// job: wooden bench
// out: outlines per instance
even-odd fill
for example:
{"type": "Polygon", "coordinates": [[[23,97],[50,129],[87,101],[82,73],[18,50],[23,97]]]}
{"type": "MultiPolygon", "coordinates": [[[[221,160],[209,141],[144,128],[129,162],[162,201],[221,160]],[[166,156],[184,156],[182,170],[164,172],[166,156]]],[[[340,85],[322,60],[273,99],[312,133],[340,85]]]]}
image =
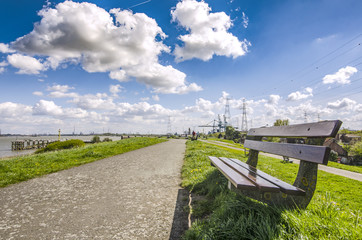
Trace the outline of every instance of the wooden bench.
{"type": "MultiPolygon", "coordinates": [[[[211,164],[219,169],[222,174],[229,180],[229,188],[260,201],[273,205],[288,207],[306,208],[313,196],[317,181],[318,164],[327,164],[330,151],[329,147],[321,146],[326,138],[335,137],[342,123],[340,120],[327,121],[294,125],[272,127],[254,128],[249,130],[243,147],[249,148],[249,156],[246,163],[241,162],[240,160],[221,157],[214,157],[210,156],[211,164]],[[257,169],[258,157],[259,151],[270,153],[286,157],[300,159],[299,169],[294,184],[291,185],[265,173],[257,169]],[[305,138],[305,144],[285,143],[267,142],[262,139],[266,137],[301,138],[305,138]]],[[[280,164],[280,168],[286,165],[280,164]]]]}

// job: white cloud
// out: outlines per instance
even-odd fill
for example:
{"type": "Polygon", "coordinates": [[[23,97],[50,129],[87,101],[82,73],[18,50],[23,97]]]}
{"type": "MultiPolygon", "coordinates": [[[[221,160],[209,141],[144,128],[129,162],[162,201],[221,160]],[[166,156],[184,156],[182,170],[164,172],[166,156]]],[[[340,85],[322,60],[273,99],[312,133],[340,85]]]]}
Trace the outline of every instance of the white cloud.
{"type": "Polygon", "coordinates": [[[160,99],[158,95],[153,95],[152,98],[154,101],[160,101],[160,99]]]}
{"type": "Polygon", "coordinates": [[[74,98],[78,96],[78,94],[73,92],[67,92],[70,90],[74,89],[74,87],[71,87],[67,85],[54,85],[52,86],[47,88],[47,91],[51,92],[48,95],[49,97],[54,98],[74,98]]]}
{"type": "Polygon", "coordinates": [[[122,90],[124,88],[120,85],[119,84],[115,85],[110,85],[109,90],[113,97],[118,97],[118,92],[119,94],[122,90]]]}
{"type": "MultiPolygon", "coordinates": [[[[158,56],[164,52],[170,52],[169,48],[162,42],[167,36],[158,25],[155,20],[142,13],[133,13],[127,10],[112,9],[108,12],[94,4],[85,2],[81,3],[66,1],[58,4],[53,8],[46,7],[38,13],[42,19],[39,23],[35,24],[33,31],[12,43],[13,49],[32,55],[47,57],[46,65],[55,69],[62,63],[78,63],[82,65],[83,69],[89,72],[109,72],[109,77],[121,81],[126,81],[130,77],[134,77],[137,81],[153,88],[155,92],[166,93],[186,93],[190,91],[196,91],[202,89],[194,84],[186,85],[186,75],[171,66],[163,66],[158,61],[158,56]]],[[[29,73],[38,72],[44,68],[38,70],[29,73]]]]}
{"type": "Polygon", "coordinates": [[[247,40],[239,41],[239,39],[227,31],[233,25],[230,17],[223,12],[210,13],[211,9],[207,3],[194,0],[186,0],[179,2],[176,6],[176,8],[171,11],[172,20],[185,28],[191,33],[178,37],[184,43],[184,47],[176,46],[174,52],[177,61],[184,61],[194,58],[198,58],[205,61],[210,60],[214,55],[225,56],[234,58],[245,55],[250,44],[247,40]]]}
{"type": "Polygon", "coordinates": [[[338,100],[334,102],[329,102],[327,105],[328,108],[335,109],[341,109],[352,110],[356,105],[356,101],[352,100],[348,98],[343,98],[342,100],[338,100]]]}
{"type": "Polygon", "coordinates": [[[43,96],[43,93],[39,91],[34,91],[32,94],[36,96],[43,96]]]}
{"type": "Polygon", "coordinates": [[[309,88],[305,88],[303,92],[305,93],[302,93],[298,91],[292,93],[288,95],[287,100],[288,101],[296,101],[308,98],[308,97],[312,97],[313,95],[313,89],[308,87],[309,88]]]}
{"type": "Polygon", "coordinates": [[[33,106],[33,114],[36,115],[53,115],[58,116],[63,114],[63,111],[61,107],[57,105],[52,101],[41,100],[33,106]]]}
{"type": "Polygon", "coordinates": [[[105,94],[98,93],[97,95],[88,94],[81,96],[77,96],[69,102],[76,104],[79,108],[87,110],[89,109],[100,110],[111,110],[115,109],[115,103],[114,103],[112,98],[110,98],[105,94]]]}
{"type": "Polygon", "coordinates": [[[21,104],[9,102],[3,102],[5,103],[0,103],[0,116],[2,116],[2,118],[10,117],[14,117],[31,112],[31,107],[21,104]]]}
{"type": "Polygon", "coordinates": [[[248,27],[249,19],[243,11],[242,14],[242,23],[244,28],[247,28],[248,27]]]}
{"type": "Polygon", "coordinates": [[[270,95],[269,98],[268,103],[273,105],[277,105],[279,101],[281,98],[279,95],[270,95]]]}
{"type": "Polygon", "coordinates": [[[7,61],[14,67],[19,69],[20,70],[16,73],[23,74],[39,74],[41,70],[42,71],[46,70],[46,68],[40,61],[35,58],[19,54],[13,54],[7,56],[7,61]]]}
{"type": "Polygon", "coordinates": [[[15,51],[11,49],[10,49],[8,44],[0,43],[0,52],[3,53],[14,53],[15,51]]]}
{"type": "Polygon", "coordinates": [[[64,93],[69,91],[70,90],[74,89],[74,87],[71,87],[67,85],[52,85],[54,86],[47,87],[47,91],[53,91],[62,92],[64,93]]]}
{"type": "Polygon", "coordinates": [[[327,75],[323,78],[323,83],[326,84],[338,83],[339,84],[349,84],[350,82],[350,77],[354,74],[358,72],[358,71],[355,67],[347,66],[347,67],[339,69],[336,73],[327,75]]]}
{"type": "Polygon", "coordinates": [[[112,79],[119,80],[117,81],[123,82],[128,81],[127,75],[125,71],[123,70],[115,70],[117,71],[112,71],[109,73],[109,77],[112,79]]]}
{"type": "Polygon", "coordinates": [[[8,66],[8,63],[6,61],[2,61],[1,63],[0,61],[0,74],[4,72],[5,72],[5,66],[8,66]]]}

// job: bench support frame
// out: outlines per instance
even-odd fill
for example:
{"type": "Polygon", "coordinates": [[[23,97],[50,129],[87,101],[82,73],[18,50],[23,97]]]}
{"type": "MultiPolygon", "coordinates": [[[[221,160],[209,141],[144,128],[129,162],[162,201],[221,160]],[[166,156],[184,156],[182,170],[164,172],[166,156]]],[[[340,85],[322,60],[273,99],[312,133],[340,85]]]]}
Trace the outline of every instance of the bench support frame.
{"type": "MultiPolygon", "coordinates": [[[[297,187],[305,191],[305,196],[298,196],[286,194],[281,192],[277,193],[271,192],[257,192],[236,189],[231,183],[229,188],[237,192],[241,192],[242,194],[260,201],[269,204],[276,206],[280,206],[292,208],[296,207],[302,209],[306,208],[310,202],[314,194],[317,182],[318,164],[316,163],[300,160],[299,169],[293,186],[297,187]]],[[[248,159],[246,163],[256,168],[258,163],[258,159],[259,151],[254,150],[250,149],[248,159]]],[[[310,139],[310,143],[314,140],[310,139]]]]}

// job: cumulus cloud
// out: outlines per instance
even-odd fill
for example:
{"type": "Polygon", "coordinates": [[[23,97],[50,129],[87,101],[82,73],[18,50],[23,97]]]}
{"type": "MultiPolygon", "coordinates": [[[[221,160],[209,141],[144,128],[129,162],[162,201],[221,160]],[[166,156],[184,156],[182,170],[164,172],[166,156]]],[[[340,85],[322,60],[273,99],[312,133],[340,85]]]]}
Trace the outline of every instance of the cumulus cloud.
{"type": "Polygon", "coordinates": [[[43,92],[38,91],[34,91],[32,94],[36,96],[43,96],[43,92]]]}
{"type": "Polygon", "coordinates": [[[15,51],[11,49],[10,49],[8,44],[0,43],[0,52],[3,53],[14,53],[15,51]]]}
{"type": "Polygon", "coordinates": [[[112,71],[109,73],[109,77],[112,79],[117,80],[121,82],[124,82],[130,80],[127,77],[126,71],[122,70],[115,70],[117,71],[112,71]]]}
{"type": "Polygon", "coordinates": [[[69,101],[72,103],[76,104],[76,106],[82,109],[89,110],[89,109],[100,110],[111,110],[115,109],[116,106],[112,98],[111,98],[107,96],[109,95],[105,94],[98,93],[94,95],[92,94],[88,94],[81,96],[77,96],[71,100],[69,101]]]}
{"type": "Polygon", "coordinates": [[[154,101],[160,101],[160,99],[158,95],[153,95],[152,98],[154,101]]]}
{"type": "Polygon", "coordinates": [[[47,91],[53,91],[62,92],[64,93],[69,91],[70,90],[74,89],[74,87],[71,87],[67,85],[59,85],[55,84],[55,85],[48,87],[47,86],[47,91]]]}
{"type": "Polygon", "coordinates": [[[342,84],[349,84],[350,82],[350,77],[354,74],[358,72],[358,71],[355,67],[347,66],[347,67],[339,69],[336,73],[327,75],[323,78],[323,83],[326,84],[331,84],[335,83],[342,84]]]}
{"type": "Polygon", "coordinates": [[[32,57],[19,54],[13,54],[7,56],[7,61],[14,67],[19,69],[18,74],[39,74],[41,70],[43,72],[46,68],[40,61],[35,58],[32,57]]]}
{"type": "Polygon", "coordinates": [[[232,25],[230,17],[223,12],[210,13],[211,9],[208,4],[203,1],[199,2],[195,0],[185,0],[178,3],[175,8],[171,11],[172,19],[191,33],[184,35],[178,37],[184,43],[183,47],[176,45],[174,52],[177,61],[184,61],[189,59],[196,58],[206,61],[211,59],[214,55],[225,56],[234,58],[245,55],[250,44],[247,40],[239,41],[240,40],[228,31],[232,25]]]}
{"type": "Polygon", "coordinates": [[[48,86],[47,91],[51,92],[48,95],[49,97],[54,98],[74,98],[78,96],[78,94],[73,92],[67,92],[70,90],[74,89],[74,87],[71,87],[67,85],[56,85],[56,84],[54,85],[49,87],[48,86]]]}
{"type": "Polygon", "coordinates": [[[341,109],[352,110],[356,105],[356,101],[352,100],[348,98],[343,98],[342,100],[338,100],[334,102],[329,102],[327,105],[328,108],[335,109],[341,109]]]}
{"type": "Polygon", "coordinates": [[[115,85],[110,85],[109,90],[113,97],[118,97],[118,92],[119,94],[122,90],[124,88],[120,85],[119,84],[115,85]]]}
{"type": "Polygon", "coordinates": [[[36,115],[53,115],[58,116],[63,114],[63,111],[61,107],[57,105],[52,101],[41,100],[33,106],[33,114],[36,115]]]}
{"type": "Polygon", "coordinates": [[[279,101],[281,98],[279,95],[270,95],[269,97],[268,104],[277,105],[279,101]]]}
{"type": "MultiPolygon", "coordinates": [[[[168,53],[171,49],[162,42],[167,36],[158,25],[155,20],[142,13],[133,13],[127,10],[112,9],[108,12],[94,4],[85,2],[81,3],[66,1],[58,4],[53,8],[46,7],[38,13],[41,18],[40,22],[34,25],[33,31],[12,43],[12,47],[18,51],[33,55],[46,57],[46,66],[56,69],[61,63],[80,63],[84,70],[88,72],[109,72],[109,77],[121,81],[126,81],[130,77],[134,77],[137,81],[153,88],[155,92],[166,93],[186,93],[190,91],[198,91],[202,89],[194,84],[186,85],[186,75],[170,65],[164,66],[158,62],[158,56],[164,52],[168,53]]],[[[28,73],[37,73],[45,68],[40,67],[28,73]]]]}
{"type": "Polygon", "coordinates": [[[11,117],[15,117],[20,116],[20,115],[29,113],[32,111],[31,107],[21,104],[9,102],[3,102],[5,103],[0,103],[0,116],[2,116],[4,118],[11,117]]]}
{"type": "Polygon", "coordinates": [[[308,98],[308,97],[312,97],[313,95],[313,89],[311,88],[305,88],[303,92],[304,93],[297,91],[292,93],[288,95],[287,100],[288,101],[296,101],[308,98]]]}

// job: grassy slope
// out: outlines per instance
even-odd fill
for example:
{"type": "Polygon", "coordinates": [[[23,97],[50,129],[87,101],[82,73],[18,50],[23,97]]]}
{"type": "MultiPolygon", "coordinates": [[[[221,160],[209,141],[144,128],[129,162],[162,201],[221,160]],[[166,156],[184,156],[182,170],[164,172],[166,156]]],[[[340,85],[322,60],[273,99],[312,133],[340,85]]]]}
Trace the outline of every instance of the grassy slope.
{"type": "MultiPolygon", "coordinates": [[[[219,148],[215,146],[195,141],[187,143],[186,157],[182,172],[183,186],[200,195],[204,196],[203,200],[199,200],[194,203],[193,215],[199,219],[194,223],[192,228],[185,234],[185,239],[319,239],[358,239],[362,233],[360,219],[362,204],[361,182],[319,171],[317,189],[312,201],[306,210],[295,211],[272,208],[229,191],[226,186],[227,180],[215,168],[211,167],[207,156],[221,156],[237,158],[245,161],[239,151],[219,148]]],[[[259,168],[268,173],[290,183],[294,181],[298,166],[294,164],[283,164],[279,160],[261,156],[259,163],[259,168]]]]}
{"type": "Polygon", "coordinates": [[[23,156],[0,161],[0,187],[4,187],[8,185],[27,180],[47,174],[55,172],[84,164],[115,155],[138,149],[144,147],[166,141],[156,138],[131,138],[118,141],[95,144],[79,148],[39,154],[23,156]]]}

